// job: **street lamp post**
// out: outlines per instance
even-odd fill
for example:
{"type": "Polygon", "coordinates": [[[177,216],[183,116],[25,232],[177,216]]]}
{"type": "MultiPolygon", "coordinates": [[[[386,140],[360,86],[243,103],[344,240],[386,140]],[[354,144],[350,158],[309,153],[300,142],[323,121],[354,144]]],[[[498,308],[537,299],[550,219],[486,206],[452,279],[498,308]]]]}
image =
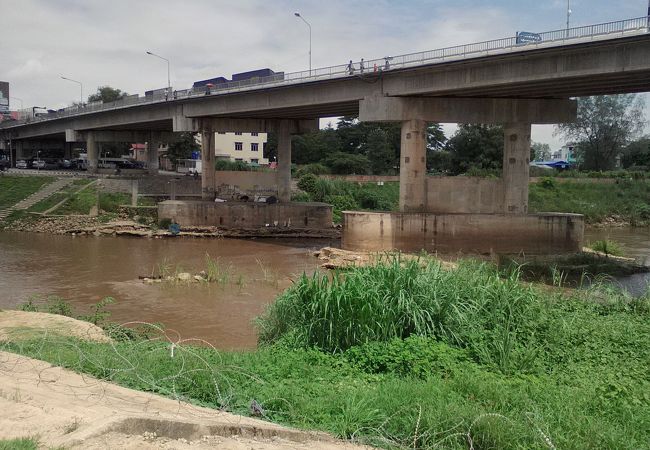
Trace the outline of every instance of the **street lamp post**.
{"type": "Polygon", "coordinates": [[[312,69],[312,28],[309,22],[303,18],[299,12],[295,12],[294,15],[299,18],[308,26],[309,30],[309,71],[311,77],[312,69]]]}
{"type": "Polygon", "coordinates": [[[83,100],[83,84],[79,81],[68,78],[61,75],[60,78],[64,80],[65,80],[79,84],[80,88],[80,105],[83,105],[84,101],[83,100]]]}
{"type": "Polygon", "coordinates": [[[570,24],[570,17],[572,12],[570,6],[570,0],[567,0],[567,4],[566,23],[566,36],[568,39],[570,24]]]}
{"type": "Polygon", "coordinates": [[[168,89],[168,94],[170,90],[171,92],[170,73],[170,60],[154,53],[146,50],[146,54],[156,57],[165,61],[166,61],[167,65],[167,77],[168,81],[167,85],[168,89]]]}

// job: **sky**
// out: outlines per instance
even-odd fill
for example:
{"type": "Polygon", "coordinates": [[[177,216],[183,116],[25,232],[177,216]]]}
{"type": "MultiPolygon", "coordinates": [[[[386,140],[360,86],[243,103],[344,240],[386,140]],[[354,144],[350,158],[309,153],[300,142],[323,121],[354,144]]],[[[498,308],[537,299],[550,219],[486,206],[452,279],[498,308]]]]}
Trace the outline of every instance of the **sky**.
{"type": "MultiPolygon", "coordinates": [[[[3,29],[0,44],[0,80],[10,82],[12,108],[40,106],[57,109],[79,100],[79,85],[60,78],[64,76],[83,82],[84,98],[96,91],[98,86],[109,85],[132,94],[167,86],[167,62],[146,54],[151,51],[171,60],[171,82],[175,89],[188,89],[194,81],[264,67],[289,72],[308,69],[309,35],[308,26],[293,14],[297,10],[312,25],[312,66],[317,67],[344,64],[349,60],[370,59],[510,36],[517,31],[538,32],[565,28],[566,24],[567,0],[392,0],[237,0],[0,0],[0,25],[3,29]]],[[[571,0],[571,26],[613,21],[646,15],[649,0],[571,0]]],[[[559,148],[564,140],[554,134],[554,126],[534,126],[532,139],[559,148]]],[[[444,125],[448,136],[456,129],[453,125],[444,125]]],[[[322,125],[336,120],[324,119],[322,125]]]]}

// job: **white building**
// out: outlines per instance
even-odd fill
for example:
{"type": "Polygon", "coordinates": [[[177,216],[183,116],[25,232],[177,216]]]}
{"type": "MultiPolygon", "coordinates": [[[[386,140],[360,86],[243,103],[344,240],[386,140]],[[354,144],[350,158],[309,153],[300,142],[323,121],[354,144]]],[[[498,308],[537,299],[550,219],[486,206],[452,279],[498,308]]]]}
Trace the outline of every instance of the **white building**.
{"type": "Polygon", "coordinates": [[[215,155],[216,159],[229,159],[232,161],[242,161],[247,163],[263,165],[269,165],[269,160],[263,157],[264,147],[267,141],[267,133],[258,133],[252,132],[248,133],[238,132],[220,132],[215,134],[215,155]]]}

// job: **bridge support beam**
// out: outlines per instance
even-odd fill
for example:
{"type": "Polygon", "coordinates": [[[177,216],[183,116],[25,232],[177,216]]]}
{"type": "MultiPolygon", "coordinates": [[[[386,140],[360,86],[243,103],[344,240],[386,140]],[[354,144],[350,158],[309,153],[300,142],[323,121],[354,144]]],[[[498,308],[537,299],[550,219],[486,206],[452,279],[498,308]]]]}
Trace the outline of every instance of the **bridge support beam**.
{"type": "Polygon", "coordinates": [[[401,135],[400,164],[400,188],[399,203],[400,211],[405,212],[424,212],[427,204],[426,165],[426,133],[427,123],[422,120],[415,119],[402,122],[401,135]]]}
{"type": "Polygon", "coordinates": [[[152,133],[147,143],[147,170],[150,175],[157,175],[159,172],[159,159],[158,150],[160,143],[159,137],[152,133]]]}
{"type": "Polygon", "coordinates": [[[504,147],[502,181],[504,190],[504,212],[507,214],[527,214],[528,210],[529,178],[530,148],[531,123],[508,123],[504,125],[504,147]]]}
{"type": "Polygon", "coordinates": [[[215,197],[215,184],[216,180],[215,165],[215,141],[214,132],[211,128],[207,127],[202,130],[201,143],[201,150],[202,172],[201,178],[202,182],[202,200],[214,201],[215,197]]]}
{"type": "Polygon", "coordinates": [[[87,169],[88,173],[95,174],[98,172],[98,149],[97,142],[95,138],[95,133],[92,131],[88,131],[86,134],[86,142],[87,164],[87,169]]]}
{"type": "Polygon", "coordinates": [[[279,202],[291,202],[291,123],[287,120],[281,120],[277,127],[277,134],[278,146],[277,150],[278,156],[277,180],[279,202]]]}

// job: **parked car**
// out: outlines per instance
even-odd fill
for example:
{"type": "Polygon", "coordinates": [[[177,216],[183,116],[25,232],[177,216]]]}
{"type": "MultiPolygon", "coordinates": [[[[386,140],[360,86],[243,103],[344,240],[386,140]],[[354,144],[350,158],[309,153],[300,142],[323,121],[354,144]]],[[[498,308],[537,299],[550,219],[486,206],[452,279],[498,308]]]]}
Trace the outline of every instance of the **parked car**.
{"type": "Polygon", "coordinates": [[[16,163],[16,168],[21,169],[25,169],[29,168],[29,165],[27,161],[25,160],[18,160],[16,163]]]}

